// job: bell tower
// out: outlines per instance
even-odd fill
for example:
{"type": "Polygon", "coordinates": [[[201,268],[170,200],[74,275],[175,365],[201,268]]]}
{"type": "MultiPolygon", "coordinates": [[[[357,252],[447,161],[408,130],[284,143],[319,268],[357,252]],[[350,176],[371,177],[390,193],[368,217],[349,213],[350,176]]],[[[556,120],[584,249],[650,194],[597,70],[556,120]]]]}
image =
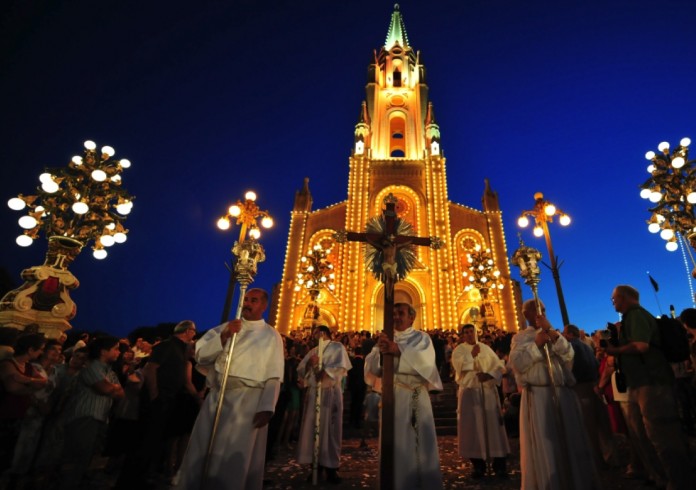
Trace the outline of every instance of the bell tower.
{"type": "Polygon", "coordinates": [[[489,293],[490,308],[488,322],[507,330],[515,330],[520,300],[511,280],[498,197],[485,182],[482,211],[449,201],[446,172],[446,161],[441,144],[441,138],[420,55],[410,44],[399,5],[394,6],[384,45],[375,53],[369,65],[365,99],[361,105],[354,131],[354,142],[349,162],[347,200],[313,212],[308,179],[297,195],[292,213],[284,271],[270,319],[284,333],[299,327],[310,296],[297,282],[303,258],[315,245],[321,245],[327,252],[335,273],[335,290],[321,290],[317,301],[320,313],[318,321],[343,331],[382,329],[383,287],[365,268],[363,244],[352,242],[336,245],[332,237],[334,230],[363,231],[368,219],[381,213],[385,196],[392,194],[397,198],[396,213],[411,224],[417,236],[439,236],[445,244],[439,251],[416,246],[416,265],[407,279],[396,284],[395,301],[409,302],[418,312],[415,327],[423,329],[456,329],[461,323],[476,322],[481,300],[478,290],[465,291],[463,273],[468,266],[466,255],[477,247],[489,248],[506,287],[489,293]]]}

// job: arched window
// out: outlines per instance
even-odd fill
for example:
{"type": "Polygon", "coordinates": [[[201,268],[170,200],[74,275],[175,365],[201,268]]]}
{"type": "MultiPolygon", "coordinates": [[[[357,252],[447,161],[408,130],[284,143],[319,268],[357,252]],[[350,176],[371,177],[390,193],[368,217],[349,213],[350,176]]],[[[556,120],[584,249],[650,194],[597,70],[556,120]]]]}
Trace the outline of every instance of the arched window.
{"type": "Polygon", "coordinates": [[[395,69],[393,73],[393,86],[396,87],[401,87],[402,83],[401,72],[397,69],[395,69]]]}
{"type": "Polygon", "coordinates": [[[405,147],[406,143],[405,136],[405,118],[403,112],[395,112],[390,115],[390,149],[389,153],[390,157],[398,157],[402,158],[405,157],[405,147]]]}

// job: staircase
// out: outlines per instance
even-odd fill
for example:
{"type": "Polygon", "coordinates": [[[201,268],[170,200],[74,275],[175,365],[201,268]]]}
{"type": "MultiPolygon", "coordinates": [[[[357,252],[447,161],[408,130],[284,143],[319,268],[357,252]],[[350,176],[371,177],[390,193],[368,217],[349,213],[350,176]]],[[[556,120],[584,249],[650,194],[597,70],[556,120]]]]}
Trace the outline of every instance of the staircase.
{"type": "Polygon", "coordinates": [[[439,393],[434,393],[430,395],[436,427],[437,436],[453,435],[457,435],[457,384],[453,382],[447,382],[443,384],[443,391],[439,393]]]}
{"type": "MultiPolygon", "coordinates": [[[[453,382],[447,382],[443,384],[443,391],[438,393],[431,393],[430,396],[436,428],[437,436],[457,435],[457,385],[453,382]]],[[[350,396],[346,389],[344,393],[344,412],[343,416],[344,434],[344,438],[355,437],[359,437],[360,432],[349,426],[350,396]]]]}

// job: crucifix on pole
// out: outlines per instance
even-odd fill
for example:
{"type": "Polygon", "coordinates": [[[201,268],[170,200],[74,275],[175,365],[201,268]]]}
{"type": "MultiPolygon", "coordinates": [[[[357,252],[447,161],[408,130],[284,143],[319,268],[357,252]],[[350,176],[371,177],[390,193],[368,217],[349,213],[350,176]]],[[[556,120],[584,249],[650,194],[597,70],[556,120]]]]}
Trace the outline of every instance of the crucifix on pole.
{"type": "MultiPolygon", "coordinates": [[[[396,282],[405,279],[415,263],[415,246],[428,246],[438,250],[442,245],[442,241],[437,237],[415,237],[411,224],[398,217],[395,208],[397,199],[390,193],[384,200],[385,207],[381,216],[371,218],[368,222],[364,233],[342,230],[336,233],[334,237],[339,244],[349,241],[366,243],[365,261],[367,266],[374,276],[384,284],[384,308],[383,331],[390,341],[394,340],[393,316],[394,296],[394,286],[396,282]]],[[[394,489],[394,380],[394,355],[384,354],[382,361],[382,419],[380,445],[380,489],[390,490],[394,489]]]]}

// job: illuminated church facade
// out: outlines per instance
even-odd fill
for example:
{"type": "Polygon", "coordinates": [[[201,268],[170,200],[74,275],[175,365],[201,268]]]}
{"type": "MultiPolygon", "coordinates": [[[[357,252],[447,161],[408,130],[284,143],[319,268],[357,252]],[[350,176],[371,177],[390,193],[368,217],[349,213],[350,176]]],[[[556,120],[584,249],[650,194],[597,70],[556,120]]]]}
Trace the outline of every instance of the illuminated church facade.
{"type": "Polygon", "coordinates": [[[477,247],[489,248],[504,287],[488,292],[487,323],[514,332],[520,319],[520,286],[510,278],[510,269],[498,196],[485,181],[481,211],[448,200],[446,162],[441,145],[440,132],[428,94],[424,68],[419,53],[410,46],[401,13],[395,5],[385,43],[369,65],[366,94],[355,129],[352,153],[349,159],[348,192],[346,200],[322,209],[313,210],[308,178],[296,194],[291,219],[282,279],[274,291],[269,321],[282,333],[314,324],[325,324],[339,331],[369,330],[374,332],[382,329],[384,287],[365,266],[365,245],[357,242],[336,243],[332,235],[340,229],[363,232],[368,219],[382,213],[385,197],[391,194],[397,199],[397,215],[409,222],[417,236],[441,238],[443,245],[439,250],[415,246],[416,264],[405,280],[396,283],[394,301],[410,303],[417,311],[415,327],[422,329],[457,329],[460,324],[481,322],[481,295],[477,289],[466,291],[467,254],[477,247]],[[298,287],[303,257],[317,245],[328,251],[327,259],[334,269],[334,289],[321,288],[315,302],[305,287],[298,287]]]}

